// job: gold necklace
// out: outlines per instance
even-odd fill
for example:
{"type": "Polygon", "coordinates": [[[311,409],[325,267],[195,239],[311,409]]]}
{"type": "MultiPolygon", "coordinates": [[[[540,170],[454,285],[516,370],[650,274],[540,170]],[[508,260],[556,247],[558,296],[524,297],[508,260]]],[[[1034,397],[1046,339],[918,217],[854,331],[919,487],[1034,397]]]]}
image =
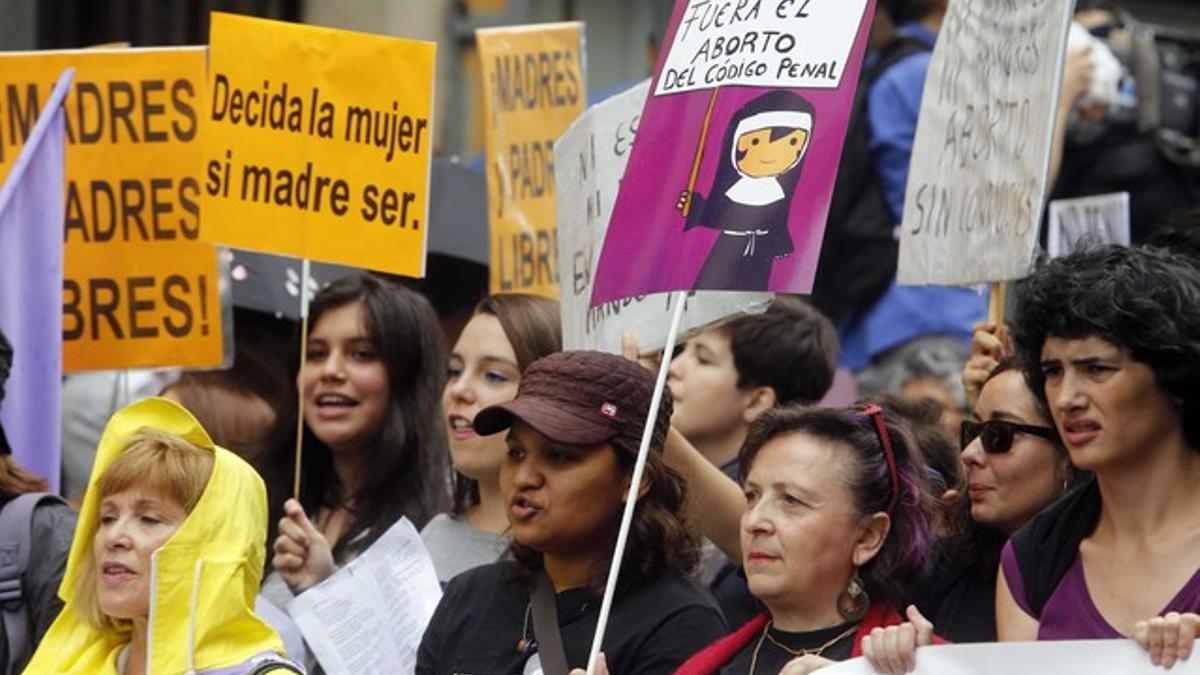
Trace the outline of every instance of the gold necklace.
{"type": "Polygon", "coordinates": [[[757,660],[764,639],[768,640],[778,648],[797,658],[808,655],[821,656],[825,650],[843,639],[857,630],[859,626],[857,623],[852,625],[843,632],[816,648],[795,650],[779,642],[768,633],[774,621],[768,621],[753,651],[749,675],[755,675],[757,660]]]}

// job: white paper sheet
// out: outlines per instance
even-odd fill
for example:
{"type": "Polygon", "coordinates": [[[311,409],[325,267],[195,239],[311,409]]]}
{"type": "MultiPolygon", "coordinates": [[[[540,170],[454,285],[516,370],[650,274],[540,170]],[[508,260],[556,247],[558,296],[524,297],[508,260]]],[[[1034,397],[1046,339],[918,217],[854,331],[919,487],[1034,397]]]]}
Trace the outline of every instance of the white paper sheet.
{"type": "Polygon", "coordinates": [[[441,597],[441,590],[431,560],[416,530],[407,519],[401,519],[367,550],[328,579],[295,598],[289,606],[289,612],[300,628],[311,650],[329,675],[385,675],[414,672],[420,639],[441,597]]]}

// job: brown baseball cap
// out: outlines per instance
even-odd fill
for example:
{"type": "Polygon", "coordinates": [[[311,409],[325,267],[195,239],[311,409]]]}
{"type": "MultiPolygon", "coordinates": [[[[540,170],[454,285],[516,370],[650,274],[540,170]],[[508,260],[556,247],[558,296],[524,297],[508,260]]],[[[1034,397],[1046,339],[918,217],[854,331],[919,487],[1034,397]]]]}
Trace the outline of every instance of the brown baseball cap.
{"type": "MultiPolygon", "coordinates": [[[[654,389],[655,378],[648,370],[627,359],[599,351],[566,351],[552,354],[532,362],[522,376],[516,397],[510,401],[485,408],[474,418],[473,427],[479,435],[490,435],[509,428],[518,419],[555,442],[573,445],[591,445],[610,442],[632,455],[637,453],[654,389]]],[[[662,451],[673,407],[669,388],[665,388],[652,435],[651,449],[662,451]]]]}

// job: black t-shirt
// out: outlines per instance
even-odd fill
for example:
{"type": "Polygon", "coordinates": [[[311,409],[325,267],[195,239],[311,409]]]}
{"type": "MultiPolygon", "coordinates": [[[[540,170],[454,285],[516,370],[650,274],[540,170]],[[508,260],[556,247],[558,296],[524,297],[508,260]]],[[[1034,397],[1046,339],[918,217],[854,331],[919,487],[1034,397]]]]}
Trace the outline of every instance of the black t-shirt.
{"type": "Polygon", "coordinates": [[[921,613],[932,620],[935,634],[953,643],[995,642],[997,638],[995,615],[995,592],[997,567],[990,567],[988,572],[982,572],[971,566],[956,565],[943,554],[936,561],[929,575],[918,584],[914,591],[914,601],[921,613]]]}
{"type": "Polygon", "coordinates": [[[787,633],[773,627],[769,628],[769,635],[758,634],[727,664],[720,671],[720,675],[750,675],[752,662],[755,675],[776,675],[790,661],[798,657],[794,652],[819,649],[828,644],[819,655],[834,661],[843,661],[850,657],[857,632],[857,624],[844,624],[834,627],[800,633],[787,633]],[[791,652],[779,646],[785,645],[791,652]]]}
{"type": "Polygon", "coordinates": [[[710,590],[713,596],[730,626],[736,628],[755,618],[765,610],[764,606],[753,596],[748,587],[748,582],[742,567],[726,562],[718,572],[711,583],[710,590]]]}
{"type": "MultiPolygon", "coordinates": [[[[532,616],[526,620],[530,597],[529,588],[515,577],[517,564],[507,560],[475,568],[452,579],[425,632],[418,652],[417,675],[521,675],[531,653],[518,649],[523,637],[534,638],[532,616]]],[[[602,645],[610,672],[627,675],[671,673],[693,654],[723,636],[728,631],[718,609],[694,583],[682,577],[672,576],[619,587],[602,645]]],[[[566,658],[571,667],[585,667],[598,617],[599,600],[592,601],[581,588],[556,594],[560,627],[566,658]]]]}

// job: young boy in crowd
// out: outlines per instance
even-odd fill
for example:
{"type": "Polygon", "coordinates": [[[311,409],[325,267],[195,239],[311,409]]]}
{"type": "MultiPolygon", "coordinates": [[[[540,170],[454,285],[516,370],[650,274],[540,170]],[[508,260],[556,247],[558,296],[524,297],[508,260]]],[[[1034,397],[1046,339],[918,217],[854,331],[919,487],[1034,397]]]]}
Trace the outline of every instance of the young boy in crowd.
{"type": "Polygon", "coordinates": [[[838,350],[836,331],[825,316],[801,299],[779,295],[765,313],[740,318],[726,325],[709,330],[687,341],[681,352],[671,362],[668,383],[676,405],[671,424],[710,461],[736,480],[738,454],[750,425],[767,410],[780,405],[815,403],[823,398],[833,382],[838,350]]]}

